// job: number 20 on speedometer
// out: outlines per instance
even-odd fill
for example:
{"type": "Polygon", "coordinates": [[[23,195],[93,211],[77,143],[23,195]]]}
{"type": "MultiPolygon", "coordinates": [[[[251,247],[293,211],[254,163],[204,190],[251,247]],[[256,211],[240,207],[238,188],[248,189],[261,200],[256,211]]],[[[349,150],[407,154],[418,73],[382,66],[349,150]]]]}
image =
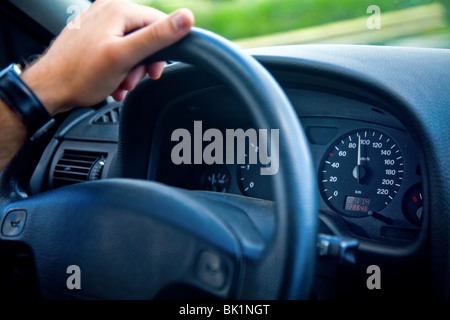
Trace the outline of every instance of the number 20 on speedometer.
{"type": "Polygon", "coordinates": [[[365,129],[351,132],[341,137],[334,142],[327,151],[319,167],[319,186],[324,201],[333,209],[347,216],[360,217],[367,216],[369,211],[378,212],[385,208],[395,197],[399,190],[403,178],[404,166],[404,160],[400,149],[396,142],[389,135],[377,130],[365,129]]]}

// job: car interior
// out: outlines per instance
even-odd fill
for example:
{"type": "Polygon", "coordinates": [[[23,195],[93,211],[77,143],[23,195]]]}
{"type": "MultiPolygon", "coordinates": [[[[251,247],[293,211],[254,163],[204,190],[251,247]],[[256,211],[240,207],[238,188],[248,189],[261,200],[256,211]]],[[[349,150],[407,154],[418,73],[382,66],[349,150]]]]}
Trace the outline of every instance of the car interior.
{"type": "MultiPolygon", "coordinates": [[[[27,142],[0,177],[0,296],[9,299],[393,299],[448,299],[450,286],[450,128],[450,49],[341,44],[309,44],[259,47],[243,50],[219,35],[194,27],[188,37],[143,62],[168,61],[162,78],[156,81],[146,78],[120,103],[107,98],[102,104],[57,115],[55,128],[37,140],[27,142]],[[273,175],[259,174],[268,164],[220,161],[211,165],[198,161],[174,163],[173,150],[180,142],[172,133],[183,128],[202,151],[213,141],[204,136],[209,129],[218,129],[224,136],[230,130],[279,129],[279,171],[273,175]],[[66,286],[70,265],[80,266],[82,289],[72,290],[66,286]],[[25,221],[20,234],[8,234],[11,212],[25,221]]],[[[7,1],[0,3],[0,70],[12,62],[23,62],[43,52],[67,22],[67,6],[74,3],[86,9],[90,1],[7,1]]],[[[245,159],[262,148],[246,142],[245,159]]]]}

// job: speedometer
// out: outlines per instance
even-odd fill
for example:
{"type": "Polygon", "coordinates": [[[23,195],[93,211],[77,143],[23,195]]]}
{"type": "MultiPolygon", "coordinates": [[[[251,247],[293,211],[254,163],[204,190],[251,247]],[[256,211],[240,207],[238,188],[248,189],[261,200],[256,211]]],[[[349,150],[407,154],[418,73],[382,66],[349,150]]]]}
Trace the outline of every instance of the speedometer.
{"type": "Polygon", "coordinates": [[[398,144],[388,135],[380,131],[371,129],[365,129],[351,132],[341,137],[334,142],[327,151],[319,168],[319,186],[324,201],[333,209],[347,216],[360,217],[383,210],[395,197],[400,188],[403,177],[404,167],[404,159],[398,144]]]}

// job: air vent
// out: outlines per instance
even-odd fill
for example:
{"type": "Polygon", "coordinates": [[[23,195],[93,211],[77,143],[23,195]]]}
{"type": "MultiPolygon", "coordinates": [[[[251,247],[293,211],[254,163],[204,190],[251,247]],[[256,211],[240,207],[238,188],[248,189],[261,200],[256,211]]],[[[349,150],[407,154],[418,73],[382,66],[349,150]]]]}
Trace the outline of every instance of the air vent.
{"type": "Polygon", "coordinates": [[[109,110],[99,115],[93,120],[93,124],[115,124],[119,123],[120,113],[120,107],[116,107],[114,108],[109,110]]]}
{"type": "Polygon", "coordinates": [[[72,150],[65,150],[62,156],[57,163],[53,172],[53,187],[55,188],[80,182],[87,181],[97,180],[101,178],[101,174],[105,163],[106,153],[72,150]]]}

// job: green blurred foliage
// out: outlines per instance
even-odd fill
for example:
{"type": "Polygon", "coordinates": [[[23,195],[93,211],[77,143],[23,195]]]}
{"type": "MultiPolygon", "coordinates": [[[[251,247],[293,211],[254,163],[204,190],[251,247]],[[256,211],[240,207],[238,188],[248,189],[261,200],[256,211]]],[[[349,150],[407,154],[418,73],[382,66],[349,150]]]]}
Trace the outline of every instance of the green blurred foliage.
{"type": "Polygon", "coordinates": [[[437,2],[449,6],[450,0],[317,0],[132,0],[138,3],[148,5],[169,13],[180,7],[190,8],[194,12],[196,19],[196,26],[208,29],[231,39],[237,39],[308,27],[336,21],[343,20],[365,16],[368,6],[377,5],[381,8],[381,12],[385,12],[437,2]]]}

